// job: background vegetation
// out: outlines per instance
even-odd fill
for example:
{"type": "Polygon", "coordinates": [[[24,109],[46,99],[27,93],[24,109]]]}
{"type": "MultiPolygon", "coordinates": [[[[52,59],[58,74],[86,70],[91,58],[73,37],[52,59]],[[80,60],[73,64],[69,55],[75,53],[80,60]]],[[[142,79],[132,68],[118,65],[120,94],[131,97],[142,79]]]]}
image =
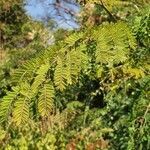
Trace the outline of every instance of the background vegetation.
{"type": "Polygon", "coordinates": [[[57,0],[50,3],[61,17],[66,21],[66,14],[78,24],[79,28],[70,30],[60,28],[56,26],[57,20],[50,18],[44,22],[34,20],[26,14],[24,8],[26,1],[22,0],[0,0],[0,7],[0,70],[0,149],[12,150],[16,149],[21,150],[32,149],[65,150],[106,150],[146,150],[150,149],[150,80],[150,66],[149,62],[150,50],[150,4],[148,0],[119,0],[93,0],[81,1],[83,0],[71,1],[65,0],[61,1],[57,0]],[[80,12],[71,12],[73,5],[80,8],[80,12]]]}

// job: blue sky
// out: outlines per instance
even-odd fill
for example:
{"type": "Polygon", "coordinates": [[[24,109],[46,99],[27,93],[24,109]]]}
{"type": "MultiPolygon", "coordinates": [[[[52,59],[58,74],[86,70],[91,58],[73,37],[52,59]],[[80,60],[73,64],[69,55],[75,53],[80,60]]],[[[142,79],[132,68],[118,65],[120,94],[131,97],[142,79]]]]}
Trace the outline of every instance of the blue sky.
{"type": "Polygon", "coordinates": [[[28,14],[32,16],[32,17],[38,19],[36,18],[40,18],[38,17],[41,16],[44,12],[44,11],[40,4],[36,3],[35,4],[35,0],[31,0],[30,3],[29,1],[25,7],[26,10],[28,14]]]}
{"type": "MultiPolygon", "coordinates": [[[[27,5],[25,7],[26,10],[28,15],[29,15],[33,18],[39,20],[40,20],[40,18],[45,16],[45,14],[51,14],[51,16],[53,16],[55,15],[53,15],[54,11],[50,6],[46,5],[52,1],[53,0],[44,0],[44,3],[40,3],[40,0],[27,0],[27,5]]],[[[61,18],[55,16],[55,18],[55,19],[59,25],[59,27],[68,28],[74,28],[78,27],[77,24],[76,25],[73,21],[65,22],[64,20],[60,20],[61,18]]],[[[78,11],[78,7],[73,6],[72,9],[76,11],[78,11]]],[[[66,15],[64,16],[68,18],[68,16],[66,15]]]]}

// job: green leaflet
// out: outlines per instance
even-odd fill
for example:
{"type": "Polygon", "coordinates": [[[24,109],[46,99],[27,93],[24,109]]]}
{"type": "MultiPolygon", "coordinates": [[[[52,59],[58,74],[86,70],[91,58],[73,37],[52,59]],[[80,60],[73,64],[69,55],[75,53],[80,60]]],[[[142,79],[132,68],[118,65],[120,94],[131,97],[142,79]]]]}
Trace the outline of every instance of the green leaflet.
{"type": "Polygon", "coordinates": [[[63,91],[64,90],[66,85],[65,81],[66,77],[64,70],[66,70],[64,68],[63,61],[59,56],[57,59],[57,65],[55,69],[54,80],[54,82],[56,86],[56,88],[60,90],[61,91],[63,91]]]}
{"type": "Polygon", "coordinates": [[[12,92],[10,92],[5,96],[3,98],[0,103],[0,122],[8,121],[7,120],[11,112],[12,106],[13,103],[17,96],[19,92],[19,87],[14,87],[12,92]]]}
{"type": "Polygon", "coordinates": [[[46,83],[46,85],[45,83],[40,91],[40,94],[38,100],[38,110],[41,115],[42,116],[46,116],[50,115],[50,114],[52,111],[54,106],[53,105],[54,89],[54,88],[50,83],[46,83]]]}
{"type": "Polygon", "coordinates": [[[70,36],[65,39],[65,43],[66,43],[68,47],[71,46],[73,46],[75,43],[76,42],[82,38],[83,37],[83,33],[81,31],[80,33],[76,32],[70,35],[70,36]]]}
{"type": "Polygon", "coordinates": [[[22,123],[22,125],[26,123],[27,123],[27,122],[29,118],[29,103],[28,98],[25,97],[21,98],[23,97],[19,97],[15,103],[14,105],[13,112],[13,122],[15,122],[17,126],[21,125],[22,123]]]}
{"type": "Polygon", "coordinates": [[[39,69],[38,69],[36,73],[37,75],[34,79],[34,81],[32,85],[31,84],[31,89],[35,94],[36,92],[38,89],[38,88],[45,80],[46,75],[50,67],[49,63],[47,63],[42,65],[41,65],[39,69]]]}
{"type": "Polygon", "coordinates": [[[130,48],[135,49],[136,44],[134,36],[131,33],[129,29],[125,23],[119,22],[120,23],[112,24],[108,24],[104,25],[98,29],[94,31],[93,37],[96,41],[97,42],[96,59],[97,63],[110,64],[117,64],[121,62],[123,62],[128,59],[129,55],[130,48]]]}
{"type": "Polygon", "coordinates": [[[15,83],[18,83],[23,81],[30,80],[32,77],[38,66],[37,61],[36,62],[34,58],[33,60],[31,60],[26,63],[20,68],[18,68],[15,72],[12,77],[12,81],[15,83]]]}

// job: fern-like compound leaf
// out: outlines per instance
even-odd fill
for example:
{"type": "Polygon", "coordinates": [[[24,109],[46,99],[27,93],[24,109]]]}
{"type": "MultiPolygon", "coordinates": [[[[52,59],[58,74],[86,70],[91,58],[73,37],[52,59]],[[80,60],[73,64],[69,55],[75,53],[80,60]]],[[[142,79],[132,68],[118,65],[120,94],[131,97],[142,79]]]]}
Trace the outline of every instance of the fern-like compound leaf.
{"type": "Polygon", "coordinates": [[[135,49],[136,45],[135,39],[130,30],[125,23],[119,22],[118,23],[112,24],[108,24],[101,27],[97,30],[94,33],[94,38],[97,43],[96,58],[97,63],[110,64],[117,64],[121,62],[123,62],[128,59],[130,50],[130,48],[135,49]]]}
{"type": "Polygon", "coordinates": [[[34,81],[32,85],[31,86],[32,91],[33,91],[35,94],[37,90],[38,92],[38,88],[45,80],[46,75],[50,67],[49,63],[48,63],[41,65],[39,69],[38,69],[36,73],[37,75],[34,79],[34,81]]]}
{"type": "Polygon", "coordinates": [[[65,71],[64,64],[62,58],[58,57],[57,60],[57,65],[55,69],[54,78],[54,82],[56,86],[56,88],[60,90],[61,91],[63,91],[65,89],[66,83],[65,78],[66,80],[66,75],[64,69],[65,71]]]}
{"type": "Polygon", "coordinates": [[[54,87],[49,83],[48,83],[44,84],[44,85],[40,91],[40,95],[38,101],[38,110],[41,115],[42,116],[46,116],[50,115],[50,114],[52,111],[54,106],[53,105],[54,89],[54,87]]]}
{"type": "Polygon", "coordinates": [[[0,103],[0,122],[4,122],[7,121],[12,109],[12,105],[17,96],[19,92],[19,88],[18,87],[14,87],[12,92],[10,92],[5,96],[3,98],[0,103]]]}
{"type": "Polygon", "coordinates": [[[13,114],[13,122],[15,122],[17,126],[22,125],[28,122],[29,116],[29,99],[25,97],[19,97],[16,101],[14,105],[13,114]]]}
{"type": "Polygon", "coordinates": [[[65,44],[66,42],[67,46],[73,46],[75,43],[76,42],[82,38],[83,37],[83,33],[79,33],[75,32],[75,33],[70,35],[70,36],[65,39],[65,44]]]}

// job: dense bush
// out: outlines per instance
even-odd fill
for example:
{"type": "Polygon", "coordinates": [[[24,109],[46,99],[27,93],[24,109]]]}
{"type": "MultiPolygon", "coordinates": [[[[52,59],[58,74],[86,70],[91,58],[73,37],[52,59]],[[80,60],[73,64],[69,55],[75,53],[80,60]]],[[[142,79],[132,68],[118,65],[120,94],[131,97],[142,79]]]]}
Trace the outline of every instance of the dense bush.
{"type": "MultiPolygon", "coordinates": [[[[150,123],[150,114],[149,116],[150,103],[149,98],[150,94],[149,55],[150,49],[149,44],[150,32],[150,14],[149,7],[145,1],[146,6],[139,3],[120,1],[96,1],[94,2],[89,0],[84,6],[79,19],[82,23],[82,28],[71,32],[59,31],[55,34],[58,38],[49,45],[47,39],[51,39],[46,36],[49,32],[40,24],[35,22],[31,22],[37,25],[37,38],[20,49],[20,57],[24,55],[23,49],[32,48],[33,54],[27,56],[21,59],[23,62],[19,65],[20,58],[19,56],[16,63],[11,58],[9,63],[5,63],[0,78],[2,92],[0,94],[1,98],[0,107],[0,143],[3,149],[51,149],[49,150],[62,149],[72,150],[79,149],[94,150],[98,149],[123,150],[146,150],[150,149],[149,137],[150,123]],[[7,65],[13,70],[8,76],[6,73],[7,65]],[[67,35],[62,36],[58,36],[59,32],[67,35]],[[16,67],[9,65],[13,63],[17,64],[16,67]],[[43,30],[47,33],[41,36],[43,30]],[[43,37],[46,41],[42,45],[43,37]],[[92,13],[89,15],[89,8],[92,13]],[[44,29],[38,33],[39,29],[44,29]],[[98,16],[100,20],[96,21],[98,16]]],[[[30,20],[27,24],[21,27],[26,30],[32,28],[30,20]]]]}

